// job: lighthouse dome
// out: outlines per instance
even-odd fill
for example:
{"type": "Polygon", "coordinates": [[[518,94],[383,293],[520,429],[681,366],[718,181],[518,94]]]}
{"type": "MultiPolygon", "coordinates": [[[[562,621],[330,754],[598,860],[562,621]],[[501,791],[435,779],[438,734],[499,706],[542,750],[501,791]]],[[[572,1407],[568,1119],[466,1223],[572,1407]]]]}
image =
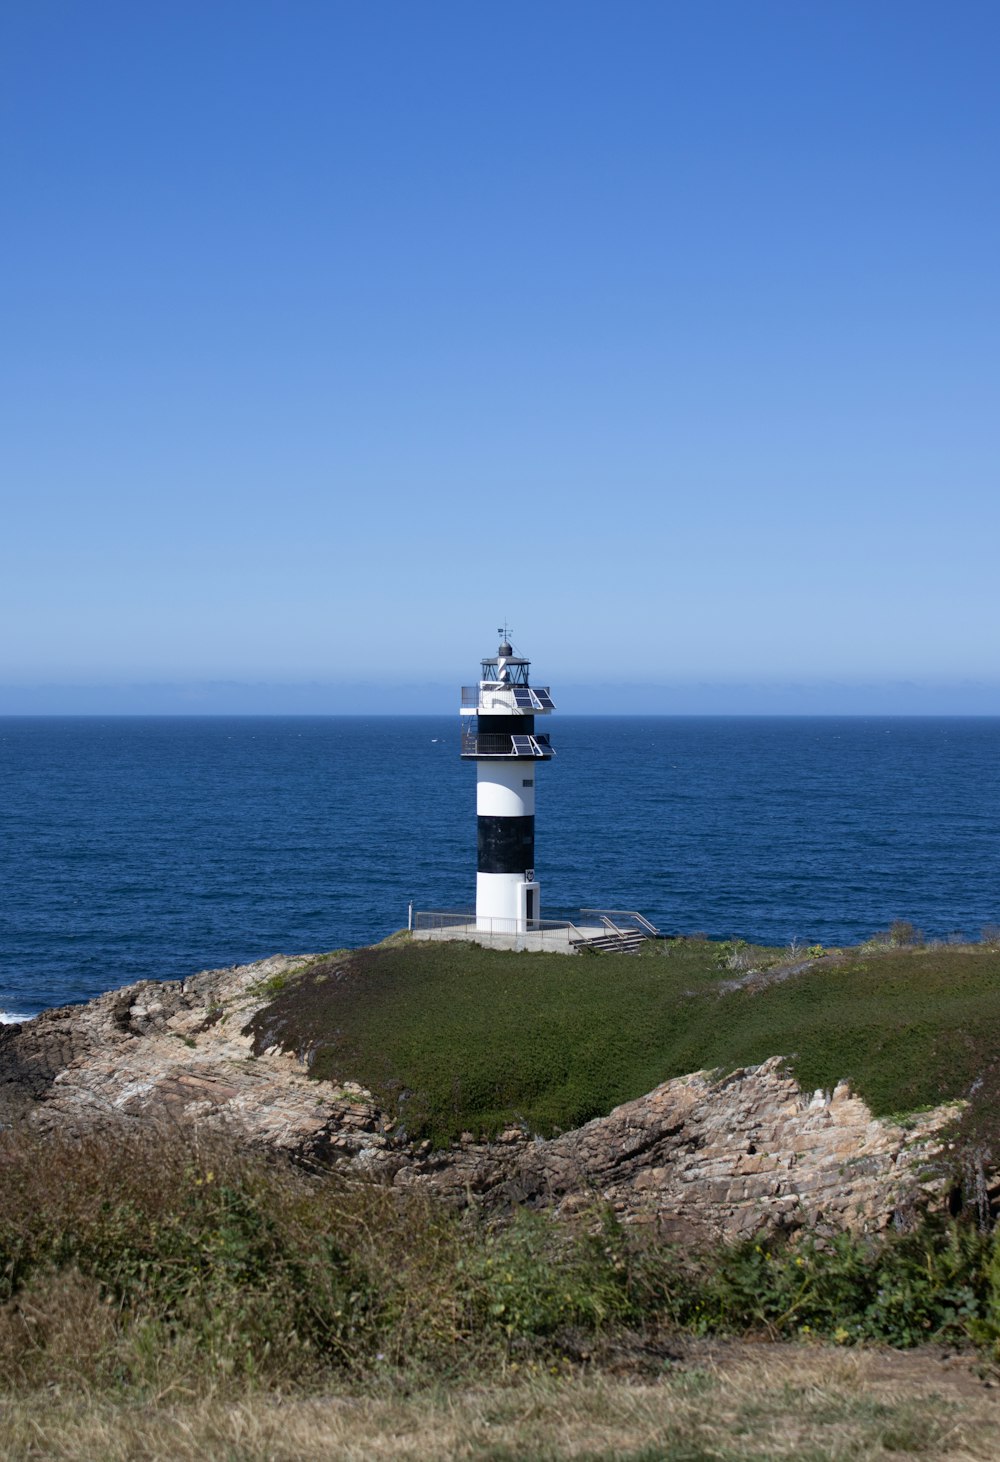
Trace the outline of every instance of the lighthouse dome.
{"type": "Polygon", "coordinates": [[[513,656],[513,648],[507,640],[500,644],[498,651],[498,656],[503,657],[509,657],[513,656]]]}

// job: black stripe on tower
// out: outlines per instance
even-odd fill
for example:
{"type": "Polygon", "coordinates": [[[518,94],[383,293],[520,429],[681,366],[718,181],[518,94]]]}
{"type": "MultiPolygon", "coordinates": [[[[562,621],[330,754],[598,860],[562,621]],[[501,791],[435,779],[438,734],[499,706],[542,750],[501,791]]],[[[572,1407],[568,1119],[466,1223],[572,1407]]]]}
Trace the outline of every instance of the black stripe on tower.
{"type": "Polygon", "coordinates": [[[524,734],[533,735],[535,728],[535,717],[531,715],[521,715],[515,718],[508,715],[478,715],[478,733],[483,734],[524,734]]]}
{"type": "Polygon", "coordinates": [[[523,873],[534,866],[534,816],[505,817],[479,815],[477,820],[478,832],[478,871],[482,873],[523,873]]]}

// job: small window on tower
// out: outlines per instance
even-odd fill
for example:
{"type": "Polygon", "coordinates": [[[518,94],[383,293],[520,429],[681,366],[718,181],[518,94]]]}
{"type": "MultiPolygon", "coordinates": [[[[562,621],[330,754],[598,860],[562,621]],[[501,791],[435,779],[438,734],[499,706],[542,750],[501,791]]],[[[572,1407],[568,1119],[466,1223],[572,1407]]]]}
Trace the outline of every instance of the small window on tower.
{"type": "Polygon", "coordinates": [[[534,778],[526,778],[522,780],[522,787],[529,787],[534,785],[534,778]]]}

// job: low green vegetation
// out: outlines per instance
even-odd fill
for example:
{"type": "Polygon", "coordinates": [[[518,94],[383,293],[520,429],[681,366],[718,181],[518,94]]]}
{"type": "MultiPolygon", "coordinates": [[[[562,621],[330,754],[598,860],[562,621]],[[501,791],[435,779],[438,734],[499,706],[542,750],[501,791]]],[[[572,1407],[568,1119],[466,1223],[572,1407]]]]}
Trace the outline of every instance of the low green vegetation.
{"type": "Polygon", "coordinates": [[[340,1377],[376,1378],[392,1371],[414,1383],[466,1378],[514,1367],[573,1365],[596,1359],[610,1342],[661,1370],[676,1335],[758,1334],[772,1339],[820,1336],[844,1346],[871,1340],[907,1347],[925,1339],[994,1343],[1000,1332],[1000,1255],[993,1237],[955,1226],[875,1242],[843,1236],[828,1244],[749,1243],[698,1254],[659,1245],[596,1208],[569,1222],[525,1210],[501,1226],[471,1210],[459,1215],[419,1196],[332,1174],[311,1177],[281,1161],[239,1151],[232,1144],[169,1132],[117,1132],[80,1139],[0,1134],[0,1389],[79,1385],[144,1394],[228,1384],[302,1388],[340,1377]]]}
{"type": "Polygon", "coordinates": [[[276,996],[287,987],[289,980],[288,972],[279,972],[250,986],[247,992],[252,997],[276,996]]]}
{"type": "Polygon", "coordinates": [[[721,944],[698,939],[651,943],[640,958],[610,954],[588,957],[502,952],[462,943],[402,943],[320,958],[294,977],[252,1024],[258,1051],[276,1043],[306,1055],[317,1079],[355,1079],[374,1091],[409,1136],[446,1144],[464,1131],[488,1135],[513,1122],[543,1136],[570,1129],[648,1091],[664,1080],[700,1069],[730,1070],[784,1054],[804,1089],[830,1088],[846,1077],[878,1115],[907,1113],[953,1099],[971,1100],[962,1128],[969,1144],[1000,1140],[1000,948],[998,944],[932,945],[899,942],[911,927],[900,925],[853,951],[765,950],[737,941],[721,944]]]}

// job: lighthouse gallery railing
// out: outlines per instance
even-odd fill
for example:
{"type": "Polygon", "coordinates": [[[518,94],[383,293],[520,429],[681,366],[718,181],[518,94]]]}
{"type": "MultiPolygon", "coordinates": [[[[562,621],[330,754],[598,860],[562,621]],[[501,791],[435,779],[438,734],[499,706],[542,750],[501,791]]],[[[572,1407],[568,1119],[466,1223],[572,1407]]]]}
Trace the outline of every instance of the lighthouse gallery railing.
{"type": "MultiPolygon", "coordinates": [[[[519,754],[513,746],[512,734],[516,734],[516,725],[511,735],[500,733],[486,733],[478,734],[463,730],[461,741],[461,755],[496,756],[514,756],[519,754]]],[[[548,735],[539,733],[533,733],[533,739],[545,755],[553,755],[548,735]]]]}
{"type": "MultiPolygon", "coordinates": [[[[483,693],[490,695],[491,700],[496,700],[506,691],[510,692],[508,698],[512,709],[516,704],[513,697],[513,688],[501,682],[487,682],[485,688],[478,685],[465,686],[461,687],[461,707],[465,709],[480,707],[483,693]]],[[[551,690],[550,686],[536,687],[532,688],[540,694],[551,697],[551,690]]]]}

